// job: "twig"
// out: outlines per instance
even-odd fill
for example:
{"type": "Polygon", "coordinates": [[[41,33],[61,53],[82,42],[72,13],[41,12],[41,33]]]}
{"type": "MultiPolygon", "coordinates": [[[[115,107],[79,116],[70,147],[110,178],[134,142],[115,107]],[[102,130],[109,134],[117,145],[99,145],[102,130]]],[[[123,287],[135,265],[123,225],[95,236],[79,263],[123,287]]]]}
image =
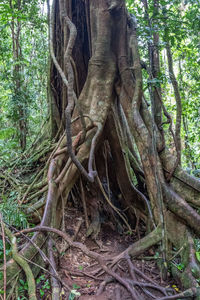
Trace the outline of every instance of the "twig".
{"type": "Polygon", "coordinates": [[[69,273],[74,276],[80,276],[78,277],[83,276],[85,276],[93,279],[97,281],[101,281],[104,279],[98,278],[89,273],[82,271],[75,271],[67,270],[66,268],[65,266],[65,271],[66,269],[68,273],[69,273]]]}

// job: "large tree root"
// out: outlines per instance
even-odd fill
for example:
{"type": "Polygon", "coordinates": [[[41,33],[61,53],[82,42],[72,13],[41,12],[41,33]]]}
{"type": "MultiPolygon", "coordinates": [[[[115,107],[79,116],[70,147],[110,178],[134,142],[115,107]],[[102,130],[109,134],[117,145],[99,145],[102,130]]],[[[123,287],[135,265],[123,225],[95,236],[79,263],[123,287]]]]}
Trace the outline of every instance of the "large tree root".
{"type": "Polygon", "coordinates": [[[162,294],[166,296],[168,290],[156,284],[151,280],[149,279],[132,265],[129,254],[130,253],[131,255],[141,253],[147,249],[154,244],[155,244],[159,241],[153,240],[153,244],[152,241],[153,237],[157,237],[158,229],[152,233],[154,234],[150,234],[143,239],[146,239],[146,248],[143,243],[137,246],[137,243],[133,245],[114,259],[112,265],[116,265],[117,261],[124,259],[128,261],[129,270],[132,280],[125,278],[123,278],[114,271],[106,265],[110,264],[114,257],[103,257],[99,254],[95,252],[88,249],[84,244],[77,242],[72,241],[67,234],[57,229],[44,226],[38,226],[38,227],[26,229],[14,235],[18,236],[23,233],[23,234],[33,232],[51,232],[56,234],[63,238],[70,246],[70,247],[74,247],[79,249],[86,255],[96,260],[99,264],[102,270],[105,272],[127,289],[127,290],[131,295],[133,299],[141,299],[137,292],[134,288],[134,286],[140,287],[142,290],[147,289],[146,293],[151,293],[148,292],[148,288],[157,290],[162,294]],[[134,273],[135,271],[141,275],[141,273],[143,278],[148,279],[147,281],[150,281],[150,283],[146,283],[138,281],[134,273]],[[135,245],[138,250],[134,251],[134,245],[135,245]]]}

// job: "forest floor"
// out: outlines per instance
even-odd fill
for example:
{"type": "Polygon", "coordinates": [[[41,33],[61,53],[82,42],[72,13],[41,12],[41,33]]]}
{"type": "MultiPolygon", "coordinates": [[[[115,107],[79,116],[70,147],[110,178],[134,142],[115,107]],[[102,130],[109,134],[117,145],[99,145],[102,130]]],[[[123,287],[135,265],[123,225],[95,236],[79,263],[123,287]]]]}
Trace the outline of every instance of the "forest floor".
{"type": "MultiPolygon", "coordinates": [[[[74,300],[73,299],[87,300],[132,299],[125,288],[113,281],[107,284],[104,284],[109,277],[107,274],[101,272],[97,263],[92,259],[85,255],[79,250],[74,248],[66,250],[66,246],[60,239],[56,239],[56,247],[60,254],[57,260],[58,266],[58,272],[63,281],[73,290],[67,294],[63,291],[62,299],[74,300]],[[98,296],[96,294],[100,288],[104,291],[98,296]]],[[[96,240],[86,236],[86,228],[82,212],[76,208],[72,207],[68,207],[65,211],[65,229],[72,239],[75,235],[75,241],[83,243],[91,250],[106,256],[111,255],[115,256],[120,253],[140,237],[144,235],[145,229],[143,223],[139,224],[138,231],[132,234],[125,234],[121,235],[113,229],[111,224],[103,223],[99,234],[96,240]]],[[[156,264],[156,249],[152,248],[139,258],[132,260],[134,266],[144,273],[148,278],[156,284],[163,287],[171,288],[176,290],[177,288],[173,280],[169,278],[166,282],[161,279],[160,272],[156,264]]],[[[154,296],[154,299],[160,299],[163,295],[159,291],[150,289],[150,288],[143,290],[142,288],[136,287],[137,290],[141,296],[141,299],[153,299],[150,294],[154,296]]],[[[121,261],[115,271],[122,277],[130,277],[126,261],[121,261]]],[[[136,275],[136,280],[142,282],[147,282],[146,280],[136,275]]],[[[39,296],[39,299],[47,299],[46,297],[50,292],[50,291],[43,297],[39,296]]]]}

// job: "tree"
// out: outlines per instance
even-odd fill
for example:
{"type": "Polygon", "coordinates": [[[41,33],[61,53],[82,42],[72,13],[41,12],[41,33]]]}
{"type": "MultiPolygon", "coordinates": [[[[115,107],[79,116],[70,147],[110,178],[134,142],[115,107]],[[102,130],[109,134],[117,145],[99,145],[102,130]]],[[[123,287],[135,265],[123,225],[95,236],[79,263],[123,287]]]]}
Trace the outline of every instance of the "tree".
{"type": "Polygon", "coordinates": [[[0,99],[2,112],[0,122],[1,122],[0,139],[3,140],[0,146],[1,160],[25,150],[35,138],[35,133],[37,132],[41,118],[45,119],[46,115],[46,101],[42,100],[46,98],[46,76],[47,62],[48,46],[46,42],[47,18],[41,12],[41,8],[38,1],[32,1],[31,4],[26,1],[13,1],[1,1],[1,13],[0,18],[1,36],[0,57],[1,73],[0,77],[1,83],[0,99]],[[40,112],[38,115],[38,105],[40,108],[40,112]],[[5,148],[9,148],[9,151],[5,151],[5,148]]]}
{"type": "MultiPolygon", "coordinates": [[[[69,1],[54,1],[50,21],[50,49],[51,55],[50,78],[51,94],[49,98],[51,109],[52,135],[57,143],[47,162],[48,170],[48,180],[42,187],[42,191],[46,185],[48,190],[45,208],[40,227],[25,230],[24,232],[37,231],[32,240],[41,248],[44,243],[44,237],[41,231],[57,231],[48,227],[59,228],[62,218],[62,202],[66,203],[68,197],[73,187],[81,178],[84,183],[88,185],[89,193],[85,188],[86,200],[86,206],[91,205],[91,201],[98,198],[99,190],[104,191],[104,197],[109,199],[110,192],[116,185],[122,195],[120,205],[121,209],[129,207],[127,214],[129,222],[128,227],[134,224],[136,218],[142,215],[149,232],[145,237],[131,246],[119,256],[113,258],[114,263],[123,258],[138,255],[153,245],[161,243],[162,263],[163,276],[166,276],[167,268],[172,255],[172,248],[174,246],[184,265],[182,273],[172,266],[172,274],[180,279],[185,289],[193,288],[188,295],[194,295],[199,299],[197,284],[200,272],[199,264],[195,255],[195,247],[193,237],[199,234],[200,217],[195,207],[199,207],[200,195],[200,182],[182,169],[177,163],[178,154],[172,156],[165,143],[161,125],[156,122],[155,117],[149,110],[143,94],[142,73],[142,66],[138,47],[136,18],[128,13],[123,0],[112,0],[89,1],[75,0],[69,1]],[[106,164],[102,163],[103,151],[107,153],[107,159],[106,164]],[[101,185],[105,179],[108,187],[107,194],[101,185]]],[[[88,229],[89,234],[97,235],[99,229],[98,214],[98,205],[95,203],[95,212],[92,216],[92,221],[88,229]]],[[[133,289],[113,272],[97,257],[103,269],[121,282],[131,294],[133,299],[137,298],[133,289]]],[[[36,255],[37,251],[30,242],[20,253],[29,259],[36,255]]],[[[154,111],[160,111],[161,107],[166,112],[158,89],[154,85],[153,92],[157,96],[154,111]]],[[[15,262],[9,262],[7,269],[7,276],[10,280],[19,268],[15,262]]],[[[78,247],[87,255],[94,255],[83,247],[68,240],[70,245],[78,247]]],[[[123,216],[119,212],[119,217],[124,221],[123,216]]],[[[156,42],[158,36],[154,36],[156,42]]]]}

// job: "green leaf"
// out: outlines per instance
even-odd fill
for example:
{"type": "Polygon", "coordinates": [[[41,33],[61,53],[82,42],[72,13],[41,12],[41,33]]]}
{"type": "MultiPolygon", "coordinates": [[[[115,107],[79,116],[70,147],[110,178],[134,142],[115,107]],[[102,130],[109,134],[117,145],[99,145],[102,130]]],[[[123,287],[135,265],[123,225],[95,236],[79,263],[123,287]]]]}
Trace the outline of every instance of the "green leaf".
{"type": "Polygon", "coordinates": [[[81,296],[81,294],[75,290],[71,290],[68,300],[74,300],[76,296],[81,296]]]}
{"type": "Polygon", "coordinates": [[[81,287],[76,284],[73,284],[73,289],[80,289],[81,287]]]}
{"type": "Polygon", "coordinates": [[[177,266],[178,270],[182,271],[184,268],[185,267],[184,264],[180,263],[181,264],[177,264],[177,266]]]}
{"type": "Polygon", "coordinates": [[[196,253],[196,257],[199,262],[200,262],[200,252],[198,250],[196,253]]]}
{"type": "Polygon", "coordinates": [[[25,283],[23,279],[19,279],[20,284],[23,286],[25,285],[25,283]]]}
{"type": "Polygon", "coordinates": [[[43,289],[40,289],[40,295],[43,296],[44,296],[45,292],[43,289]]]}

